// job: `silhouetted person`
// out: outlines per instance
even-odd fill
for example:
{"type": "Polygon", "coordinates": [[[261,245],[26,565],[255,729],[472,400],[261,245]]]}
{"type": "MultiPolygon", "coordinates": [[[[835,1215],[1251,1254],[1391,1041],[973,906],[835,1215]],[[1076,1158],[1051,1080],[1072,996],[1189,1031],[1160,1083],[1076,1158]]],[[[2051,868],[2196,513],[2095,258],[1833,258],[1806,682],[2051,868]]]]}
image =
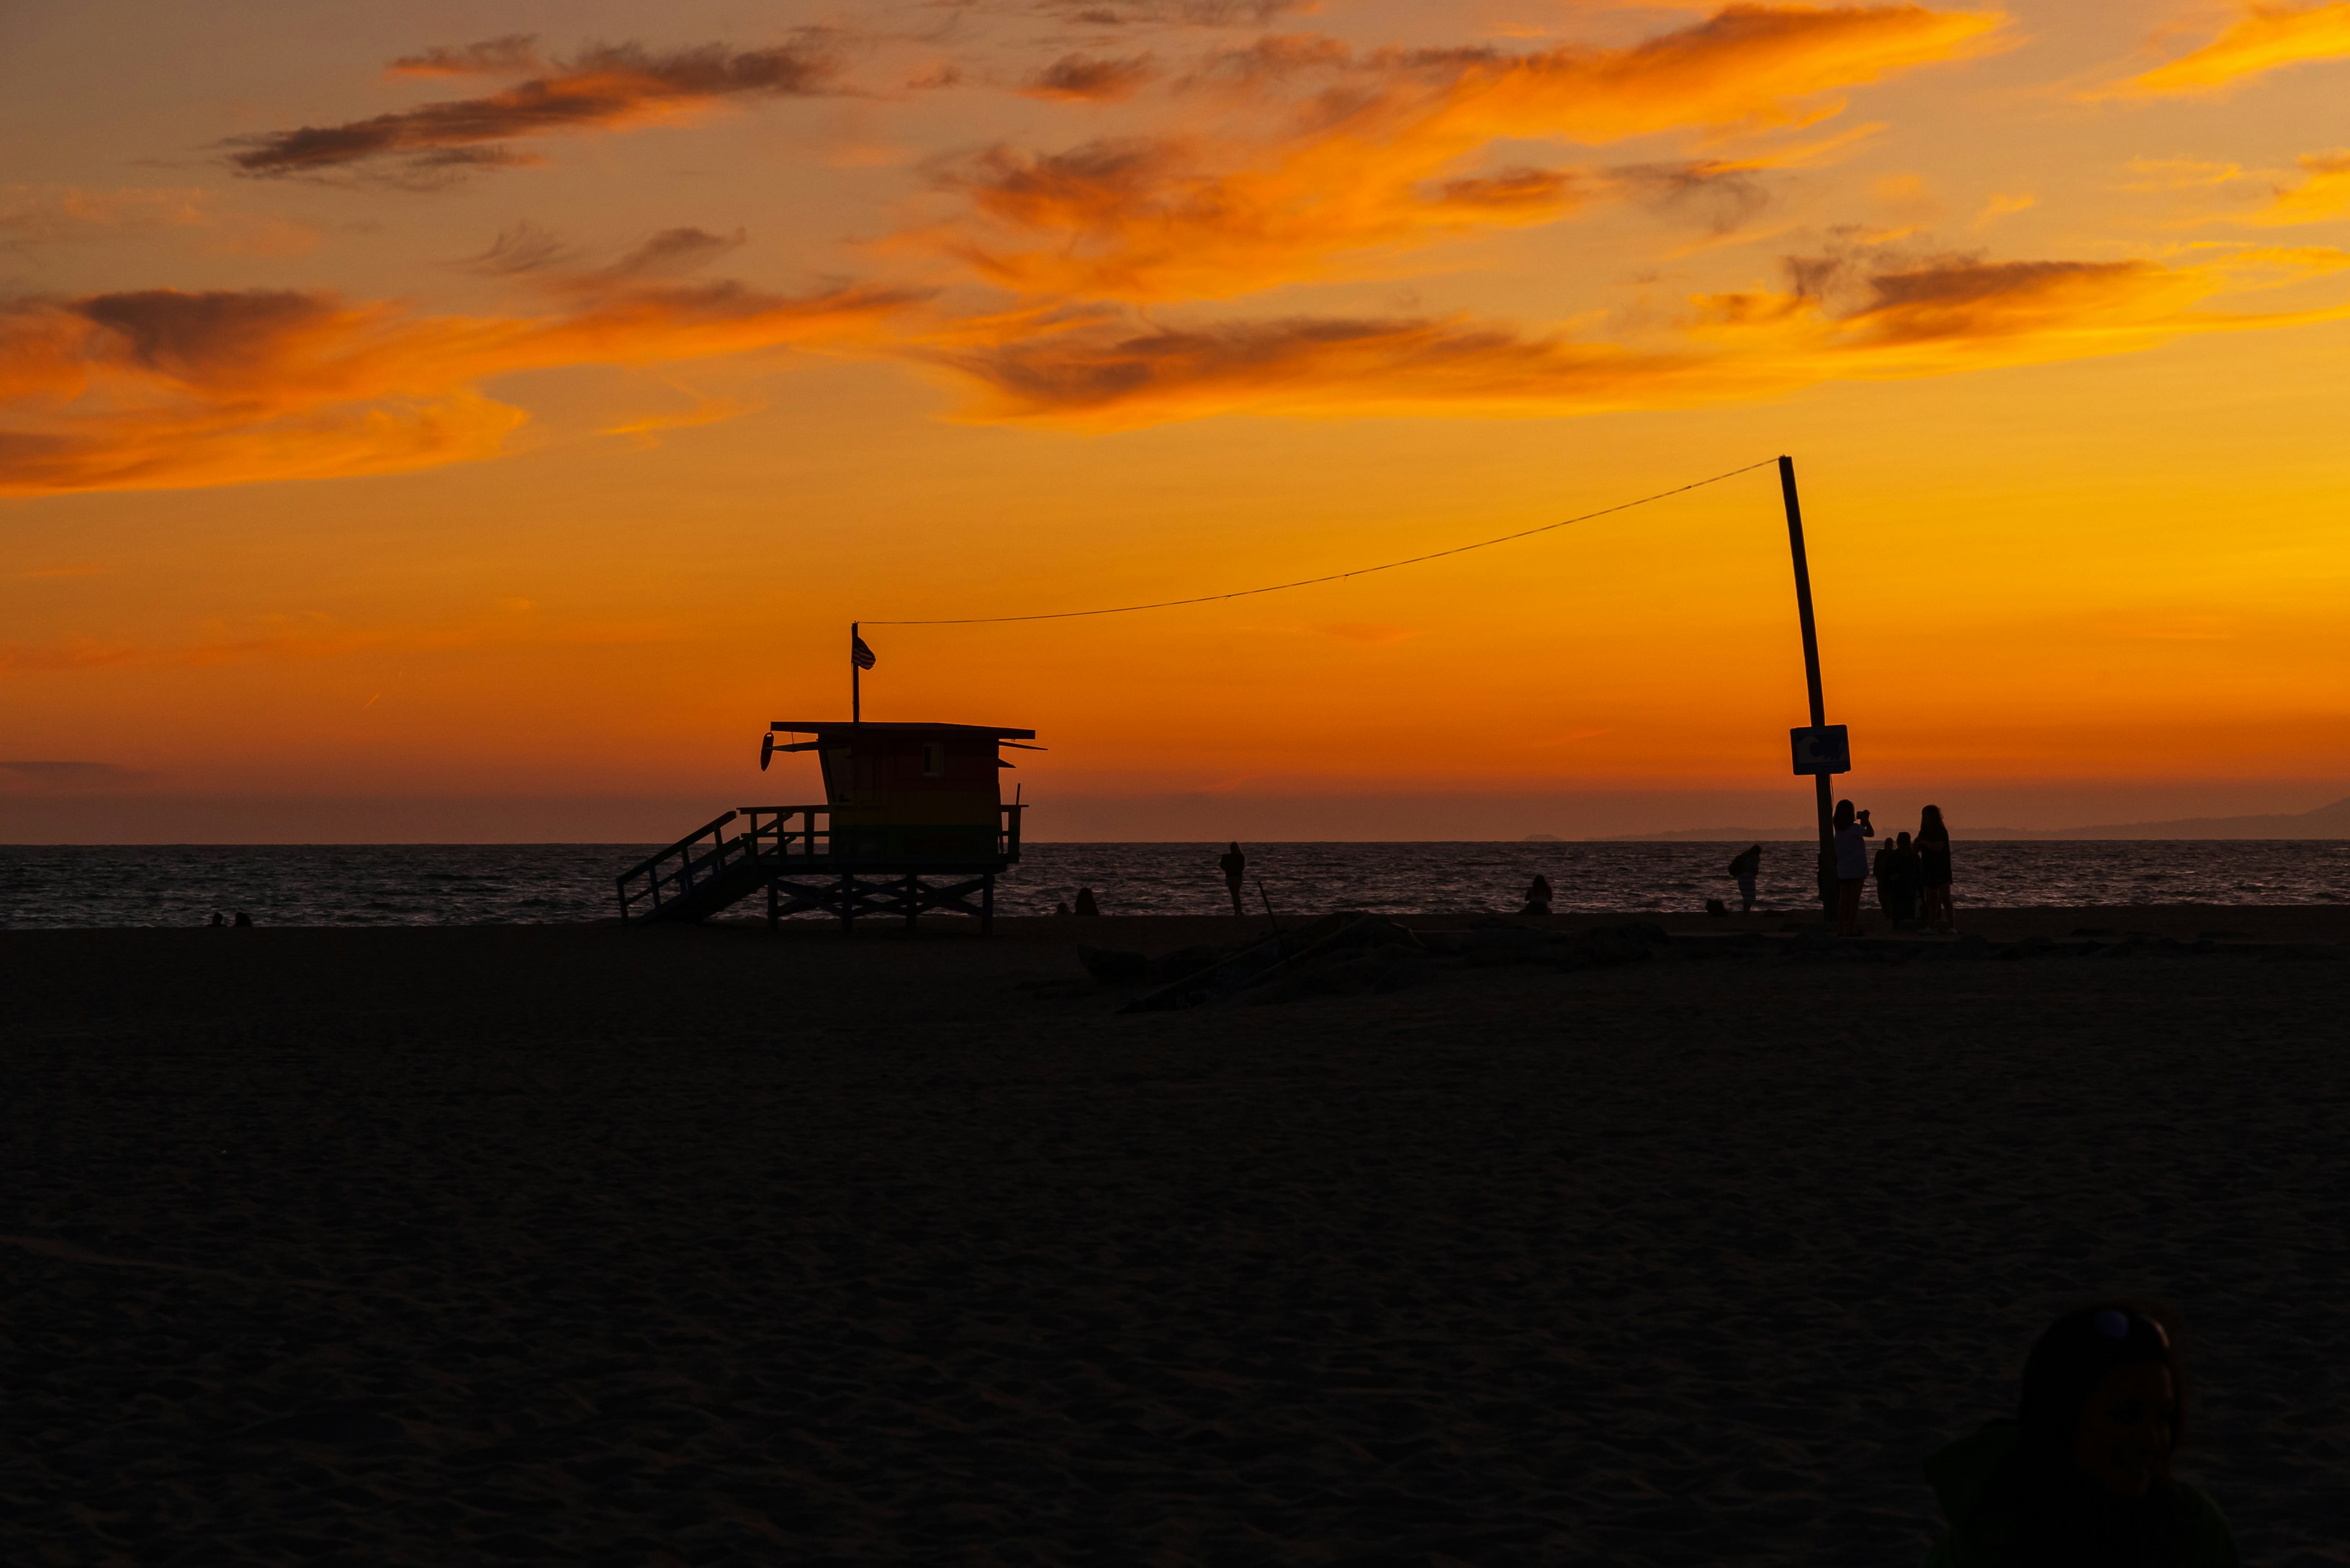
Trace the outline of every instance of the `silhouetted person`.
{"type": "Polygon", "coordinates": [[[1871,860],[1871,874],[1875,883],[1877,899],[1881,913],[1889,924],[1899,919],[1895,900],[1895,873],[1892,867],[1894,846],[1892,841],[1883,841],[1871,860]]]}
{"type": "Polygon", "coordinates": [[[1099,910],[1095,895],[1090,888],[1080,888],[1076,894],[1075,914],[1079,917],[1098,917],[1099,910]]]}
{"type": "Polygon", "coordinates": [[[251,928],[254,923],[249,915],[242,910],[235,914],[233,926],[240,928],[251,928]]]}
{"type": "Polygon", "coordinates": [[[1756,901],[1756,885],[1762,856],[1762,847],[1758,843],[1732,857],[1727,868],[1728,874],[1736,880],[1742,899],[1742,913],[1751,913],[1756,901]]]}
{"type": "Polygon", "coordinates": [[[1908,832],[1898,833],[1887,858],[1889,889],[1887,897],[1892,920],[1898,925],[1914,924],[1919,919],[1919,907],[1922,891],[1920,860],[1908,832]]]}
{"type": "Polygon", "coordinates": [[[1875,836],[1867,811],[1856,811],[1849,799],[1837,801],[1833,820],[1834,870],[1837,880],[1836,925],[1842,935],[1858,936],[1861,894],[1870,868],[1866,839],[1875,836]]]}
{"type": "Polygon", "coordinates": [[[1056,901],[1055,909],[1054,912],[1056,917],[1066,918],[1071,916],[1071,910],[1068,903],[1065,900],[1056,901]]]}
{"type": "Polygon", "coordinates": [[[2018,1418],[1996,1421],[1934,1454],[1924,1465],[1950,1526],[1930,1552],[1928,1568],[2082,1568],[2085,1565],[2163,1565],[2167,1568],[2232,1568],[2238,1560],[2230,1529],[2215,1504],[2199,1490],[2171,1477],[2171,1461],[2183,1441],[2185,1380],[2170,1330],[2149,1311],[2117,1301],[2069,1312],[2043,1334],[2026,1363],[2018,1418]]]}
{"type": "Polygon", "coordinates": [[[224,928],[228,925],[224,915],[218,911],[213,911],[211,916],[208,926],[214,928],[224,928]]]}
{"type": "Polygon", "coordinates": [[[1550,914],[1553,893],[1551,886],[1542,875],[1536,874],[1528,886],[1523,905],[1520,912],[1522,916],[1546,916],[1550,914]]]}
{"type": "Polygon", "coordinates": [[[1955,932],[1955,925],[1950,896],[1952,879],[1950,838],[1939,805],[1925,805],[1916,842],[1919,856],[1923,904],[1923,918],[1929,929],[1955,932]]]}
{"type": "Polygon", "coordinates": [[[1232,842],[1219,862],[1227,885],[1234,914],[1244,915],[1243,887],[1247,858],[1236,842],[1232,842]]]}

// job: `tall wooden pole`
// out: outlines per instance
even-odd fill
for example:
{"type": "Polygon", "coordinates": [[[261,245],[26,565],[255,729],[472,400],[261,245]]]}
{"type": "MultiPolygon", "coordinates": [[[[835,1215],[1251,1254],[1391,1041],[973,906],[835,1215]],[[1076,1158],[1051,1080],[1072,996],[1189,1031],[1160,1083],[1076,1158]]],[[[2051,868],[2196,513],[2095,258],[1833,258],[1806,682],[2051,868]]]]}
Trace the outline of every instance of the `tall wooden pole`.
{"type": "MultiPolygon", "coordinates": [[[[860,681],[861,667],[856,655],[860,640],[860,623],[852,622],[852,634],[849,654],[852,677],[852,723],[861,722],[861,695],[860,681]]],[[[1809,646],[1809,629],[1808,591],[1806,587],[1805,594],[1805,619],[1807,649],[1809,646]]],[[[1814,686],[1816,692],[1817,682],[1814,677],[1814,686]]],[[[1792,485],[1792,478],[1786,482],[1792,485]]]]}
{"type": "MultiPolygon", "coordinates": [[[[1813,602],[1798,493],[1792,457],[1781,454],[1778,463],[1790,541],[1807,680],[1811,724],[1816,731],[1826,724],[1813,602]]],[[[1823,905],[1831,906],[1832,889],[1828,873],[1834,853],[1833,828],[1833,793],[1829,774],[1815,774],[1820,862],[1818,877],[1823,905]]],[[[1835,911],[1830,906],[1826,910],[1832,919],[1835,911]]]]}

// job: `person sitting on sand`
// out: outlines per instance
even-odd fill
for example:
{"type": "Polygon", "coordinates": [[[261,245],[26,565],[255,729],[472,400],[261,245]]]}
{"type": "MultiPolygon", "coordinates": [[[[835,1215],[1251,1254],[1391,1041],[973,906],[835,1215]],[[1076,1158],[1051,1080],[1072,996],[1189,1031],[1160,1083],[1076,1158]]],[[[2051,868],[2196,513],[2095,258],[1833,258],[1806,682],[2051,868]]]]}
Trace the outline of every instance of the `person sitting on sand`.
{"type": "Polygon", "coordinates": [[[1756,901],[1756,885],[1762,855],[1762,846],[1757,843],[1734,857],[1728,866],[1728,874],[1736,880],[1742,899],[1742,913],[1752,913],[1756,901]]]}
{"type": "Polygon", "coordinates": [[[1835,868],[1837,884],[1835,923],[1841,935],[1858,936],[1861,893],[1869,872],[1869,858],[1865,840],[1875,836],[1867,811],[1856,811],[1851,800],[1837,801],[1833,820],[1835,868]]]}
{"type": "Polygon", "coordinates": [[[1951,870],[1950,837],[1939,805],[1929,805],[1924,806],[1916,842],[1919,853],[1923,903],[1923,919],[1929,929],[1955,933],[1955,925],[1950,903],[1951,870]]]}
{"type": "Polygon", "coordinates": [[[1076,894],[1074,913],[1079,917],[1096,917],[1100,914],[1095,894],[1090,888],[1080,888],[1076,894]]]}
{"type": "Polygon", "coordinates": [[[220,912],[216,910],[212,913],[209,923],[210,927],[216,928],[224,928],[228,925],[225,917],[220,912]]]}
{"type": "Polygon", "coordinates": [[[1225,879],[1235,916],[1245,914],[1243,892],[1247,858],[1235,840],[1230,844],[1227,853],[1220,857],[1219,864],[1225,879]]]}
{"type": "Polygon", "coordinates": [[[1519,912],[1523,916],[1546,916],[1550,914],[1553,894],[1551,886],[1544,876],[1538,873],[1534,877],[1527,888],[1523,905],[1519,912]]]}
{"type": "Polygon", "coordinates": [[[2170,1331],[2149,1309],[2118,1302],[2086,1306],[2063,1315],[2040,1336],[2026,1363],[2018,1419],[1995,1421],[1933,1455],[1924,1466],[1950,1526],[1928,1556],[1928,1568],[2164,1564],[2175,1568],[2232,1568],[2238,1560],[2230,1531],[2208,1496],[2169,1473],[2183,1436],[2183,1372],[2170,1331]]]}

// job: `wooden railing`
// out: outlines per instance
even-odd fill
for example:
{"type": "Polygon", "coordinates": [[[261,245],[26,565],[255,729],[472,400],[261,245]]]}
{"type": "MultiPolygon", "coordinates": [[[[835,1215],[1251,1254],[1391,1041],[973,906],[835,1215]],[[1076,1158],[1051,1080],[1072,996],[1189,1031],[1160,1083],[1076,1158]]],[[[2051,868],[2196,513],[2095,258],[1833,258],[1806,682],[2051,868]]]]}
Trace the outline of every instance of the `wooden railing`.
{"type": "Polygon", "coordinates": [[[683,896],[749,857],[753,852],[745,836],[726,836],[723,830],[737,817],[738,812],[729,811],[617,877],[623,919],[644,919],[663,903],[683,896]]]}
{"type": "Polygon", "coordinates": [[[751,824],[743,837],[755,854],[796,858],[824,858],[831,854],[830,805],[743,806],[737,810],[751,824]]]}
{"type": "MultiPolygon", "coordinates": [[[[646,919],[661,906],[752,860],[827,862],[835,855],[829,804],[773,806],[745,806],[728,812],[620,875],[617,879],[623,920],[646,919]],[[746,830],[731,834],[724,831],[740,817],[747,820],[746,830]]],[[[1003,804],[996,836],[997,855],[1007,862],[1020,859],[1023,804],[1003,804]]]]}
{"type": "MultiPolygon", "coordinates": [[[[830,819],[833,807],[828,805],[772,806],[742,806],[737,811],[751,823],[743,836],[759,855],[779,855],[790,857],[825,858],[834,854],[830,819]]],[[[1007,860],[1016,861],[1020,858],[1022,816],[1026,807],[1024,803],[1000,805],[995,854],[1007,860]]]]}

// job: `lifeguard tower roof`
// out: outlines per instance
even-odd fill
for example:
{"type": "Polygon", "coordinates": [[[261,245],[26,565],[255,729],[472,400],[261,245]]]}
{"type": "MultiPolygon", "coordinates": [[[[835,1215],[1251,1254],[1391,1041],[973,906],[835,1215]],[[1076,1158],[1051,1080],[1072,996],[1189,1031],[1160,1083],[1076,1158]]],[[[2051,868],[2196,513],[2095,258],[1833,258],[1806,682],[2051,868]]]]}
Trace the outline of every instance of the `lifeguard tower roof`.
{"type": "Polygon", "coordinates": [[[1033,739],[1036,732],[1032,729],[949,723],[836,721],[777,721],[770,723],[771,732],[827,734],[854,731],[871,732],[956,732],[1005,739],[1033,739]]]}

